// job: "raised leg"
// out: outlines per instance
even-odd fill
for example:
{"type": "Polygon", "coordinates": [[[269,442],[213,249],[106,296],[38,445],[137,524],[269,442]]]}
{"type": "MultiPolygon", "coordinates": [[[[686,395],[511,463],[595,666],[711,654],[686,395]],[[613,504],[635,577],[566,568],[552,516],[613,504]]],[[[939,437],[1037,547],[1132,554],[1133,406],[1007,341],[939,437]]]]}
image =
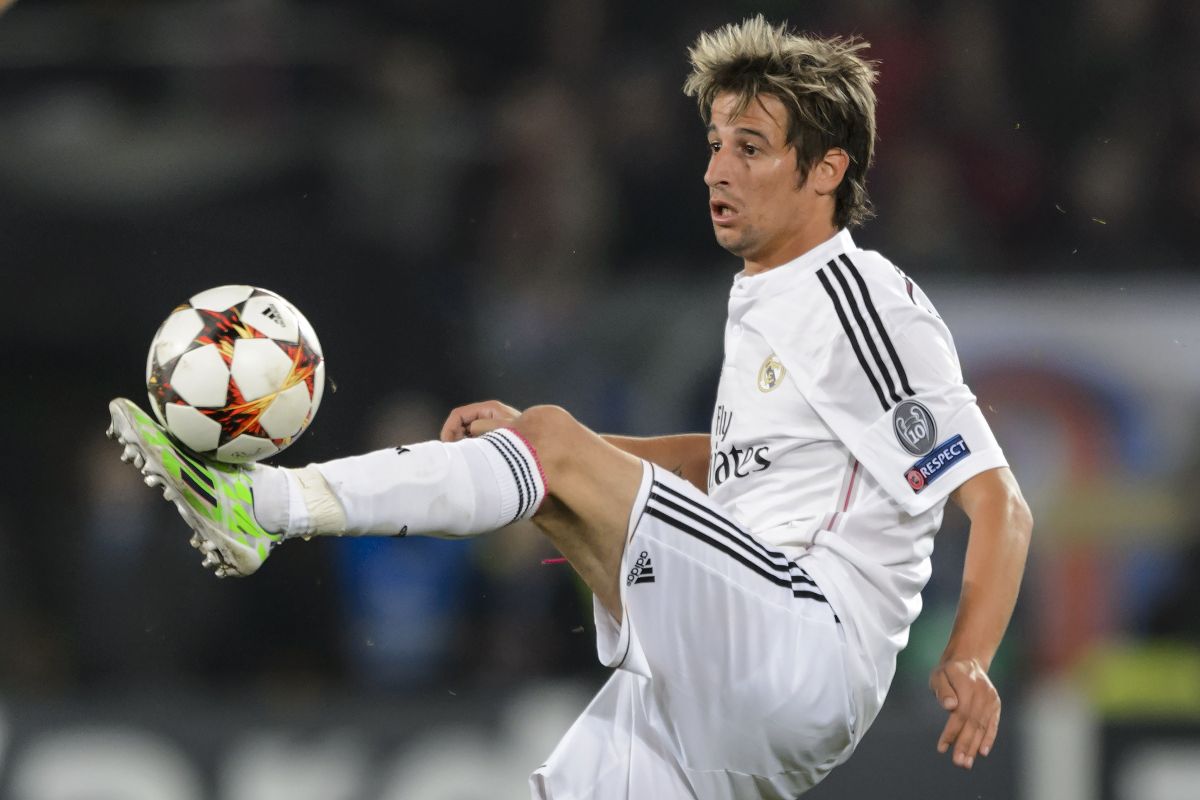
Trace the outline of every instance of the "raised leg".
{"type": "Polygon", "coordinates": [[[546,477],[548,497],[532,519],[573,566],[607,610],[620,622],[620,568],[632,507],[643,476],[643,464],[641,460],[614,447],[577,421],[564,409],[553,406],[535,406],[505,423],[528,441],[537,454],[546,477]]]}

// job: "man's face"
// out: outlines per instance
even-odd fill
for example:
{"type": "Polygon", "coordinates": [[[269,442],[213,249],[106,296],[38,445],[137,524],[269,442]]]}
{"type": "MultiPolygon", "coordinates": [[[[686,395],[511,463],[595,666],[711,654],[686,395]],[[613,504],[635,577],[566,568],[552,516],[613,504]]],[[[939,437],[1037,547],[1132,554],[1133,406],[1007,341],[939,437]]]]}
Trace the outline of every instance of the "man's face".
{"type": "Polygon", "coordinates": [[[737,118],[731,116],[736,103],[735,94],[724,93],[717,96],[713,104],[708,134],[710,159],[704,178],[710,192],[710,210],[716,239],[721,246],[747,261],[766,267],[775,266],[796,256],[791,250],[817,209],[817,195],[801,186],[797,163],[797,151],[787,142],[787,113],[782,101],[770,95],[757,96],[737,118]]]}

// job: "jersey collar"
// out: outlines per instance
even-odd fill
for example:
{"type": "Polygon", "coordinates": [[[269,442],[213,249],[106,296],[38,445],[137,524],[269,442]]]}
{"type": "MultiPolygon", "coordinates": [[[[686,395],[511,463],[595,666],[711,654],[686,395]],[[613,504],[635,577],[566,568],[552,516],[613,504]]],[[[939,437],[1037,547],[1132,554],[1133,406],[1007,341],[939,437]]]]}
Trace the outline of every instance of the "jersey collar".
{"type": "Polygon", "coordinates": [[[855,250],[856,246],[848,230],[843,228],[829,239],[789,262],[755,275],[747,275],[743,270],[733,276],[733,293],[745,296],[777,293],[791,285],[798,279],[817,269],[839,254],[855,250]]]}

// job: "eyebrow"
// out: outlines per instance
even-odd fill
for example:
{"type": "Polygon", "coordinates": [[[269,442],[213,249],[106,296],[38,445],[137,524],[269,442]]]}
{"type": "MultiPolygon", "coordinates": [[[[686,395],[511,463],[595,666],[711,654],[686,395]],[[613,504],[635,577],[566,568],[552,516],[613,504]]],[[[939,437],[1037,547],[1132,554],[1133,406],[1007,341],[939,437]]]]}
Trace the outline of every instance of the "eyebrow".
{"type": "MultiPolygon", "coordinates": [[[[769,145],[770,141],[768,137],[760,131],[751,128],[741,127],[735,128],[735,133],[756,137],[760,139],[764,142],[769,145]]],[[[716,126],[710,122],[706,129],[708,133],[712,133],[716,131],[716,126]]]]}

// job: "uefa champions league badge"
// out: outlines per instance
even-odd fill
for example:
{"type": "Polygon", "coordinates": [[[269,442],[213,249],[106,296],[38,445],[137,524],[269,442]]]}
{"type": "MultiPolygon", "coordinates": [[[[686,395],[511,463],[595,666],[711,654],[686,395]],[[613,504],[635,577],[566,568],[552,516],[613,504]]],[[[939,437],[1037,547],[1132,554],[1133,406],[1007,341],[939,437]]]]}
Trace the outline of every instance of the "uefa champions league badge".
{"type": "Polygon", "coordinates": [[[893,427],[898,441],[903,448],[913,455],[918,456],[926,455],[932,450],[937,439],[937,430],[935,421],[930,411],[922,404],[914,400],[905,400],[897,405],[893,413],[893,427]]]}
{"type": "Polygon", "coordinates": [[[916,463],[905,473],[905,477],[913,492],[918,494],[937,478],[960,460],[970,455],[971,451],[961,435],[957,435],[935,447],[931,453],[916,463]]]}

